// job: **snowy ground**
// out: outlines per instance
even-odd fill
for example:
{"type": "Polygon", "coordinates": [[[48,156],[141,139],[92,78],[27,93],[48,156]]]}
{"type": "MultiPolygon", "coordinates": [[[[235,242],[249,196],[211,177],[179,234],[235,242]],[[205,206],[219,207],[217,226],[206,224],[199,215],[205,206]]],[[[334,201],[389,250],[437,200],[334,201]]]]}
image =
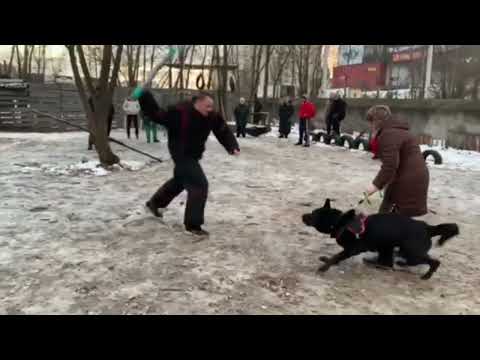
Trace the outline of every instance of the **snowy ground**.
{"type": "MultiPolygon", "coordinates": [[[[322,204],[327,196],[336,199],[335,205],[343,210],[353,206],[380,166],[367,153],[320,145],[306,149],[293,146],[294,139],[282,140],[271,137],[241,139],[242,154],[240,158],[229,157],[216,141],[210,140],[203,164],[210,181],[211,192],[206,212],[207,228],[212,234],[210,240],[195,242],[181,231],[185,196],[179,196],[165,216],[165,223],[144,214],[143,203],[172,173],[172,162],[155,163],[114,144],[115,151],[125,161],[126,169],[117,168],[110,172],[95,167],[96,154],[86,151],[87,137],[81,133],[57,134],[2,134],[0,138],[0,186],[2,193],[0,204],[0,313],[55,314],[480,314],[479,242],[480,222],[480,167],[478,154],[459,153],[447,149],[444,167],[432,167],[430,206],[435,213],[427,217],[433,223],[458,221],[462,234],[442,248],[434,248],[432,252],[443,264],[430,282],[420,281],[418,274],[422,269],[412,269],[408,272],[382,272],[364,266],[359,256],[320,276],[315,274],[319,256],[334,254],[338,249],[335,242],[302,225],[300,215],[322,204]]],[[[165,142],[162,137],[162,144],[149,145],[131,140],[131,144],[168,159],[165,142]]],[[[123,140],[124,134],[116,131],[113,136],[123,140]]]]}

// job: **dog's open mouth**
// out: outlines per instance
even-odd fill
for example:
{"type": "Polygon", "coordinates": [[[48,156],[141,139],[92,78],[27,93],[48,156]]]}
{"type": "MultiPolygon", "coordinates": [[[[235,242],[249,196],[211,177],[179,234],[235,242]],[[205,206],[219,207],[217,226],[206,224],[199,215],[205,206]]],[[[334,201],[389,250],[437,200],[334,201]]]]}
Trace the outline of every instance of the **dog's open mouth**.
{"type": "Polygon", "coordinates": [[[310,214],[304,214],[302,217],[303,223],[308,226],[312,226],[312,215],[310,214]]]}

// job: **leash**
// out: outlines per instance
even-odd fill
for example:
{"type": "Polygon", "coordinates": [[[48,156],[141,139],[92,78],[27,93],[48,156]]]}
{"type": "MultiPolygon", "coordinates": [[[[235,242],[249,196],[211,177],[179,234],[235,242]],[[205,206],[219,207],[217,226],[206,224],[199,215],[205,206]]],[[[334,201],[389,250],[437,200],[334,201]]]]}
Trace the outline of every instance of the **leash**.
{"type": "MultiPolygon", "coordinates": [[[[363,199],[362,199],[359,201],[357,206],[361,205],[365,203],[370,206],[372,205],[372,202],[370,200],[370,196],[365,192],[363,192],[363,199]]],[[[381,191],[379,191],[380,198],[383,199],[383,192],[381,191]]]]}
{"type": "MultiPolygon", "coordinates": [[[[53,119],[54,120],[68,125],[86,132],[93,136],[95,135],[88,129],[60,118],[47,113],[44,113],[34,109],[30,109],[30,112],[53,119]]],[[[108,141],[115,143],[124,147],[128,149],[143,155],[159,162],[163,162],[163,160],[147,153],[130,146],[120,141],[110,137],[108,137],[108,141]]]]}

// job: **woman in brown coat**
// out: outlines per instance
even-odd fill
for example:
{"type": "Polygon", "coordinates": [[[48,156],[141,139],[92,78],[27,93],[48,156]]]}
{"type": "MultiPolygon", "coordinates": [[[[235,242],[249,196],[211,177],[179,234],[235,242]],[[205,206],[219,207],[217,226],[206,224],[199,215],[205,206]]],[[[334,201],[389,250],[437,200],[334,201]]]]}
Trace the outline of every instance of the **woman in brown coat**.
{"type": "Polygon", "coordinates": [[[378,156],[382,163],[382,167],[373,182],[366,191],[369,196],[380,190],[385,189],[384,199],[379,211],[380,213],[395,212],[411,217],[419,217],[427,214],[428,210],[427,204],[429,181],[429,172],[418,143],[414,135],[410,132],[408,123],[399,120],[392,116],[390,109],[386,106],[375,106],[368,111],[367,119],[371,124],[374,131],[378,131],[378,156]]]}
{"type": "Polygon", "coordinates": [[[394,209],[398,212],[407,216],[416,217],[427,214],[427,201],[429,182],[429,172],[418,143],[414,135],[410,133],[408,124],[393,117],[390,110],[387,106],[375,106],[368,111],[367,120],[371,123],[374,130],[378,130],[378,156],[383,164],[380,171],[367,191],[368,196],[378,191],[385,189],[385,197],[379,212],[389,212],[394,209]]]}

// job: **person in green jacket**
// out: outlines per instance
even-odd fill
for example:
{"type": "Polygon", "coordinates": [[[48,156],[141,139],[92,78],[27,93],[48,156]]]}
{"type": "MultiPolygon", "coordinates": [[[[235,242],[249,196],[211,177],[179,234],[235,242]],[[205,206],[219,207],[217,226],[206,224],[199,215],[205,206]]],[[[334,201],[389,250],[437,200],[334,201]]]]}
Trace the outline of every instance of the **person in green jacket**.
{"type": "Polygon", "coordinates": [[[153,141],[154,143],[158,143],[159,141],[157,137],[157,124],[154,122],[150,120],[142,112],[142,116],[144,124],[144,128],[146,132],[147,143],[151,143],[152,141],[152,134],[153,136],[153,141]]]}

